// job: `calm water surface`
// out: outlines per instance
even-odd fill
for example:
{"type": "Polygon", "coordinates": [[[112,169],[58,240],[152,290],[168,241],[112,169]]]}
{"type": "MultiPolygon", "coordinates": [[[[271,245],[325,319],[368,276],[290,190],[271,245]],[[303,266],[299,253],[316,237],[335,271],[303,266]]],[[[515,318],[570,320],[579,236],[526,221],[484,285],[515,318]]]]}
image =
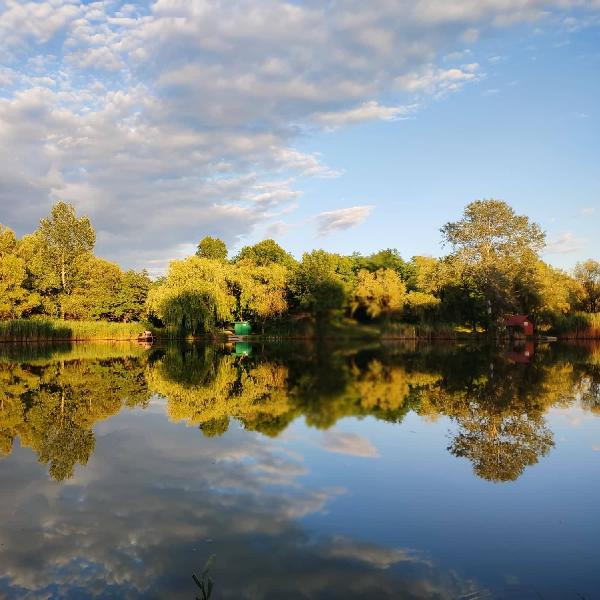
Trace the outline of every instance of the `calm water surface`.
{"type": "Polygon", "coordinates": [[[561,598],[600,599],[600,346],[552,346],[506,350],[446,345],[426,347],[399,345],[363,348],[316,345],[212,347],[194,346],[155,348],[113,345],[35,346],[0,346],[0,598],[194,598],[198,593],[191,578],[213,554],[214,599],[561,598]]]}

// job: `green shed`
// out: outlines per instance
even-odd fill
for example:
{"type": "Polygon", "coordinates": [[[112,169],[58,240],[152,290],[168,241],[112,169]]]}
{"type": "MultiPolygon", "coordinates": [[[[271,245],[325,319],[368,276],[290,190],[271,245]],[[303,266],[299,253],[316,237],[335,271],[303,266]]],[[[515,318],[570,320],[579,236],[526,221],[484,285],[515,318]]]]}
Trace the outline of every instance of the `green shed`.
{"type": "Polygon", "coordinates": [[[250,323],[246,321],[234,322],[234,331],[235,335],[241,336],[250,335],[252,330],[250,323]]]}

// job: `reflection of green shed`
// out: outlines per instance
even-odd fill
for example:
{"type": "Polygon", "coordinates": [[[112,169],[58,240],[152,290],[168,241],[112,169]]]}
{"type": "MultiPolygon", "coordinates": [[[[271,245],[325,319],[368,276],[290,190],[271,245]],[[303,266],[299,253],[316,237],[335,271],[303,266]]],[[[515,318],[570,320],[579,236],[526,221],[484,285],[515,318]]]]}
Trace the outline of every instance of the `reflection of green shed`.
{"type": "Polygon", "coordinates": [[[247,356],[251,355],[252,351],[252,345],[248,342],[236,342],[235,347],[235,356],[247,356]]]}
{"type": "Polygon", "coordinates": [[[242,336],[251,334],[252,330],[250,323],[246,321],[234,322],[234,329],[235,335],[242,336]]]}

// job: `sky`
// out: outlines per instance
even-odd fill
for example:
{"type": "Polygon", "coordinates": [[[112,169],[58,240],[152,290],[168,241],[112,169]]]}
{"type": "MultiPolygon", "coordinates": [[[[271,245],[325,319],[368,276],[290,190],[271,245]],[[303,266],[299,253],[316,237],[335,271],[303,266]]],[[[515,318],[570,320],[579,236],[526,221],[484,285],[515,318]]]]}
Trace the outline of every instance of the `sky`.
{"type": "Polygon", "coordinates": [[[292,0],[161,0],[141,2],[52,0],[38,1],[0,0],[0,220],[21,235],[33,231],[55,201],[66,200],[91,219],[97,231],[97,254],[125,266],[161,273],[171,259],[190,255],[205,234],[223,238],[232,252],[270,236],[297,256],[316,247],[347,254],[396,247],[404,257],[444,254],[439,229],[446,221],[459,219],[465,205],[478,198],[500,198],[541,225],[548,235],[544,260],[568,270],[579,260],[600,257],[600,0],[292,0]]]}

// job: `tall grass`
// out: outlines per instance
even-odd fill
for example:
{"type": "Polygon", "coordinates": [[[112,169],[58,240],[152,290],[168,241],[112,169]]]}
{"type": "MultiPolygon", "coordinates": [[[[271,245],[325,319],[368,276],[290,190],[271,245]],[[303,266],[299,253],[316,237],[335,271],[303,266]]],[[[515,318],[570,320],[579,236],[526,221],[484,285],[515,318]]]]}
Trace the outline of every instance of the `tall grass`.
{"type": "Polygon", "coordinates": [[[66,321],[55,319],[30,319],[26,320],[0,321],[0,341],[47,341],[106,340],[125,340],[134,339],[147,327],[143,324],[137,323],[120,323],[100,321],[66,321]]]}
{"type": "Polygon", "coordinates": [[[556,318],[551,329],[552,333],[562,339],[600,339],[600,313],[576,313],[568,315],[562,315],[556,318]]]}

